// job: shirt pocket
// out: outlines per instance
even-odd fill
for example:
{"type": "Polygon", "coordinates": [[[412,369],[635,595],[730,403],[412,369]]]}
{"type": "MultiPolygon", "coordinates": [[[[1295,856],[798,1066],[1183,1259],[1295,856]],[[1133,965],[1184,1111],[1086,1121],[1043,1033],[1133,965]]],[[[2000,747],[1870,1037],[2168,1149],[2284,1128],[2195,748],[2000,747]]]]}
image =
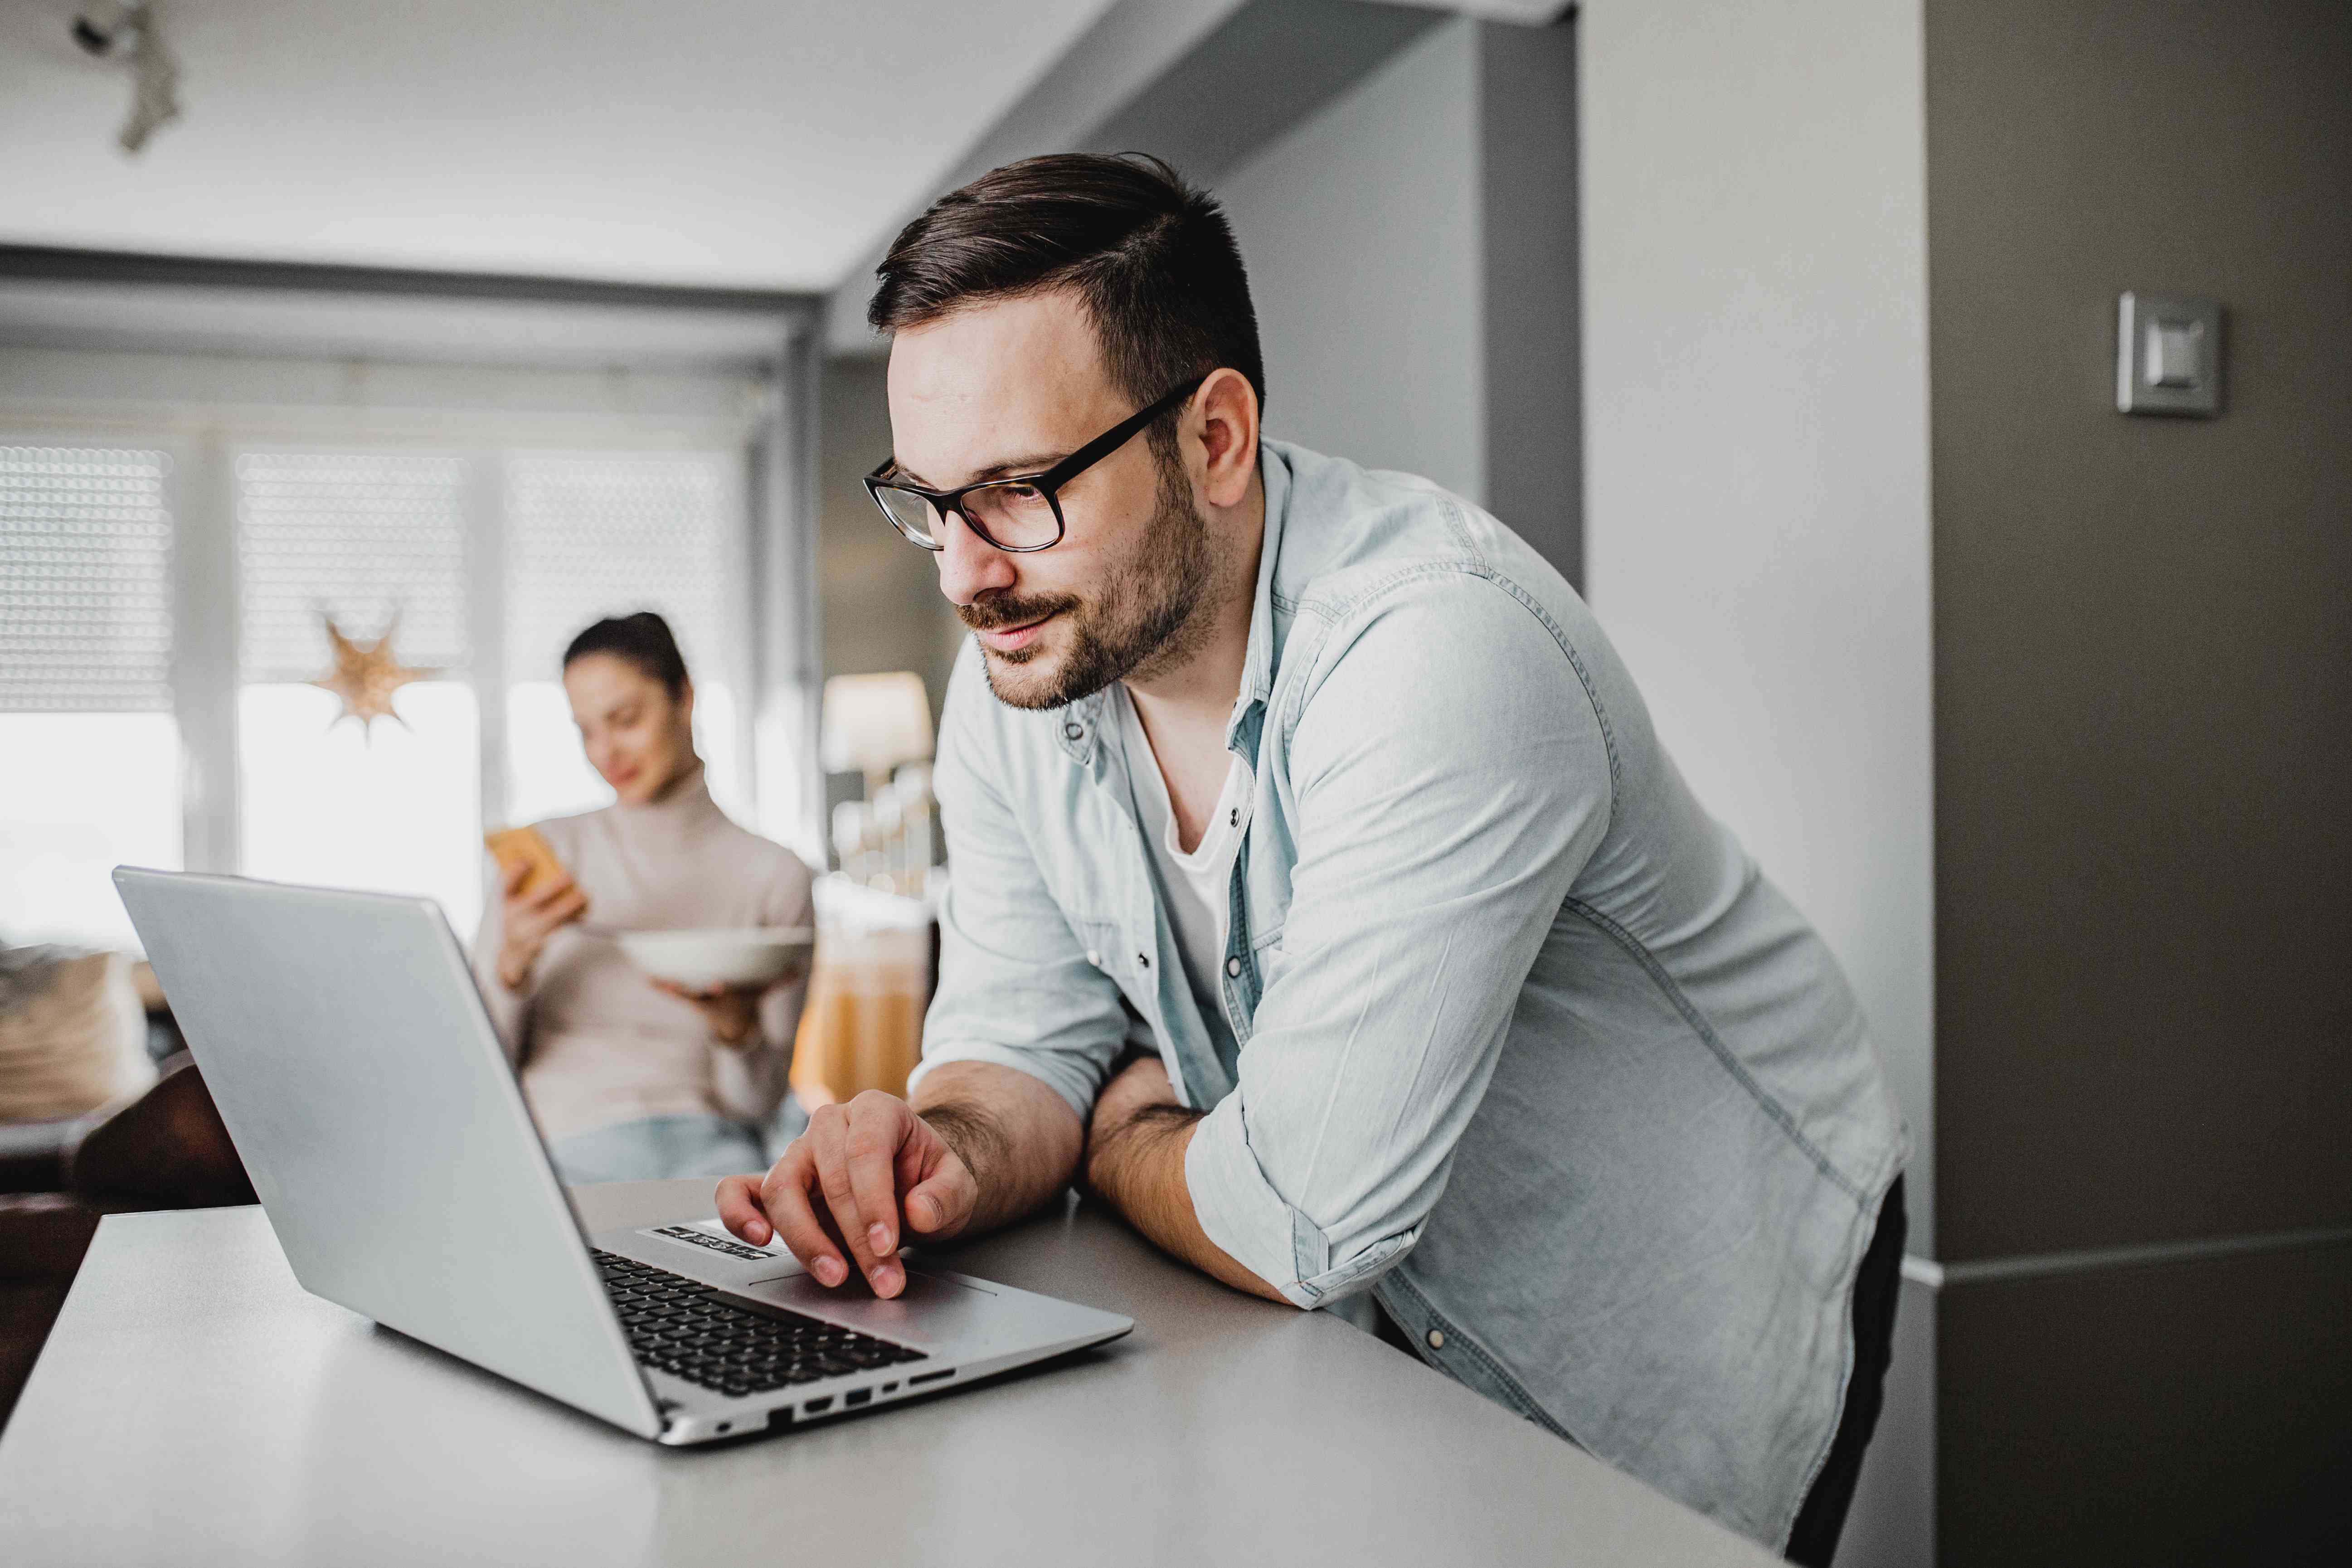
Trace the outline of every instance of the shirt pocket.
{"type": "Polygon", "coordinates": [[[1134,947],[1117,921],[1071,917],[1068,922],[1083,951],[1084,962],[1111,978],[1131,1003],[1150,993],[1150,970],[1152,962],[1147,951],[1134,947]]]}
{"type": "Polygon", "coordinates": [[[1289,966],[1289,957],[1282,946],[1286,923],[1277,922],[1272,931],[1252,933],[1251,960],[1255,974],[1257,994],[1261,996],[1281,978],[1289,966]]]}

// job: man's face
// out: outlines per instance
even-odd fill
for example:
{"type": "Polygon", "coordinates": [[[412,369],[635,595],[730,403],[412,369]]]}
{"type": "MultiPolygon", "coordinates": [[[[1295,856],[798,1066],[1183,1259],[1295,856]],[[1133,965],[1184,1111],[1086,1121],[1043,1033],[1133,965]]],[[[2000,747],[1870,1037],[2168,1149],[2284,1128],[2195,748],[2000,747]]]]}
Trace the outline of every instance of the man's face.
{"type": "MultiPolygon", "coordinates": [[[[937,561],[942,591],[980,640],[992,691],[1009,706],[1057,708],[1132,674],[1177,667],[1205,635],[1212,570],[1208,533],[1185,473],[1156,460],[1147,435],[1139,435],[1066,484],[1058,494],[1067,530],[1059,543],[1037,552],[1003,553],[982,540],[959,518],[948,519],[937,561]]],[[[1062,290],[976,306],[895,336],[887,378],[896,463],[910,481],[935,490],[1045,469],[1136,412],[1138,405],[1108,381],[1090,320],[1073,295],[1062,290]]]]}

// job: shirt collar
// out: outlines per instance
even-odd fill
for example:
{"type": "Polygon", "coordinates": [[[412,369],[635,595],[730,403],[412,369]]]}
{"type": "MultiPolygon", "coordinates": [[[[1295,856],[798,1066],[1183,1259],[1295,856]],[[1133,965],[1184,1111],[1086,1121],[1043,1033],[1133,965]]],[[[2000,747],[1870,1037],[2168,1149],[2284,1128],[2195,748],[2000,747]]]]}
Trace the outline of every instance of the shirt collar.
{"type": "Polygon", "coordinates": [[[1289,495],[1290,474],[1286,461],[1267,444],[1260,443],[1259,466],[1265,499],[1265,520],[1244,663],[1240,688],[1226,732],[1227,748],[1255,766],[1259,721],[1272,689],[1276,652],[1273,595],[1289,495]]]}

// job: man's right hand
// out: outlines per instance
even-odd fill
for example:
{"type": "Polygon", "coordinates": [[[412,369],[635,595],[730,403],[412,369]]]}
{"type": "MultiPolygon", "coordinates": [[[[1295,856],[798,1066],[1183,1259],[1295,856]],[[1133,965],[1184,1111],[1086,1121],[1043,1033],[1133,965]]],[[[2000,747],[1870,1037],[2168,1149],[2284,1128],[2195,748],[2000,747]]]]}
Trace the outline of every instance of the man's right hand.
{"type": "Polygon", "coordinates": [[[903,1291],[907,1277],[896,1253],[907,1233],[935,1240],[955,1236],[971,1221],[980,1192],[971,1170],[940,1134],[902,1099],[870,1089],[846,1103],[821,1107],[764,1178],[750,1175],[727,1177],[716,1192],[718,1215],[733,1234],[758,1247],[778,1238],[820,1283],[831,1288],[845,1282],[852,1266],[881,1298],[903,1291]]]}
{"type": "Polygon", "coordinates": [[[517,891],[532,868],[527,863],[509,867],[503,878],[502,935],[498,965],[499,979],[509,991],[520,991],[549,936],[560,926],[581,918],[589,905],[584,892],[567,878],[526,897],[517,891]]]}

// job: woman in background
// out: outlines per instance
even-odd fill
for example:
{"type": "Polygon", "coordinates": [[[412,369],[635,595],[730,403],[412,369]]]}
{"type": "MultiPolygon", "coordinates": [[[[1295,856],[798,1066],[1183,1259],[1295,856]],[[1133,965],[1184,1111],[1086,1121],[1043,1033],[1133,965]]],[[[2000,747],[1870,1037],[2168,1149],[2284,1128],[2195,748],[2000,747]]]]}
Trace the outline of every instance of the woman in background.
{"type": "Polygon", "coordinates": [[[525,1094],[567,1183],[719,1175],[767,1167],[771,1128],[786,1099],[791,1048],[803,998],[804,979],[793,975],[764,991],[694,994],[639,971],[607,933],[613,931],[811,926],[812,873],[793,851],[738,826],[713,804],[692,739],[693,688],[671,630],[659,616],[646,612],[598,622],[576,637],[564,655],[562,680],[589,761],[619,797],[610,807],[537,824],[570,878],[524,897],[515,892],[529,868],[502,876],[494,861],[472,963],[500,1034],[519,1064],[525,1094]]]}

